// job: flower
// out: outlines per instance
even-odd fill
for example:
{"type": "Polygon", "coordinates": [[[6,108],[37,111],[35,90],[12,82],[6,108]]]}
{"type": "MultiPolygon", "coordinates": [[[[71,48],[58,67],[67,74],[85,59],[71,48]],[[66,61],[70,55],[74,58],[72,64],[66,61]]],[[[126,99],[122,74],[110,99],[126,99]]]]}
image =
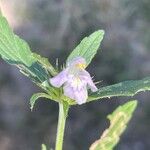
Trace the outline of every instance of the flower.
{"type": "Polygon", "coordinates": [[[90,88],[92,92],[96,92],[98,90],[94,83],[93,82],[91,77],[89,73],[85,70],[86,66],[86,62],[84,58],[81,57],[77,57],[75,58],[67,64],[67,67],[57,75],[55,77],[51,78],[50,77],[50,82],[53,86],[58,88],[62,86],[63,84],[63,87],[64,95],[74,100],[79,104],[81,104],[85,103],[88,97],[88,88],[90,88]]]}

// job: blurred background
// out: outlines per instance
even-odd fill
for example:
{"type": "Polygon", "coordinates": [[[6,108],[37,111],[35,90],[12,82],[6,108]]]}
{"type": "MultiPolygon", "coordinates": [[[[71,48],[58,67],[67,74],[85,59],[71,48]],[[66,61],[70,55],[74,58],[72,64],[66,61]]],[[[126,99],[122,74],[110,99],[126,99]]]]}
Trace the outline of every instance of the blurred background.
{"type": "MultiPolygon", "coordinates": [[[[150,0],[91,0],[26,0],[22,1],[18,0],[1,0],[0,4],[3,14],[7,19],[13,29],[17,34],[28,42],[32,50],[42,55],[49,58],[50,62],[55,65],[56,59],[58,57],[60,64],[63,63],[69,54],[80,41],[84,37],[99,29],[105,29],[105,36],[100,49],[94,60],[88,68],[88,71],[95,76],[95,81],[101,80],[100,87],[112,84],[126,80],[140,79],[150,75],[150,0]]],[[[0,150],[39,150],[42,142],[54,148],[57,123],[58,107],[55,102],[40,99],[32,113],[29,108],[29,100],[32,94],[40,90],[27,78],[22,75],[17,69],[7,64],[0,59],[0,150]]],[[[110,99],[106,99],[80,106],[72,107],[70,111],[66,127],[64,150],[87,150],[91,143],[98,139],[102,133],[109,125],[106,116],[114,110],[119,105],[124,103],[131,98],[114,98],[110,99]]],[[[148,150],[150,146],[150,92],[144,92],[135,96],[134,99],[138,99],[139,103],[138,107],[126,131],[121,138],[120,142],[117,146],[115,150],[148,150]]]]}

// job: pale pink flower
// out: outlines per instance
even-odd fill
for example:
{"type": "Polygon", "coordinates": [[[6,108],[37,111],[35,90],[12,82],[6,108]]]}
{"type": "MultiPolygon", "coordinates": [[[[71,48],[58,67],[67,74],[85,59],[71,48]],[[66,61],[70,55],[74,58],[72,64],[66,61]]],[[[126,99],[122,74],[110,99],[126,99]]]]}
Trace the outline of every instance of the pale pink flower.
{"type": "Polygon", "coordinates": [[[66,68],[57,75],[54,77],[50,79],[50,83],[55,87],[59,88],[59,87],[63,86],[64,95],[74,100],[79,104],[81,104],[85,103],[88,97],[88,88],[90,88],[92,92],[96,92],[97,90],[97,88],[93,82],[91,77],[89,73],[85,70],[86,66],[86,62],[84,58],[80,57],[76,57],[78,58],[74,58],[71,62],[68,63],[66,68]]]}

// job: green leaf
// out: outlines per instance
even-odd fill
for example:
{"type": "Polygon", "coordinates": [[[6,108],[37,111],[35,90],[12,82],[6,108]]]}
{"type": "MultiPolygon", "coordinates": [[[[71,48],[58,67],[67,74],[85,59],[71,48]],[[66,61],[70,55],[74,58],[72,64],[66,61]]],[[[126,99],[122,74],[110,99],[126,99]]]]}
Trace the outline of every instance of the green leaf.
{"type": "MultiPolygon", "coordinates": [[[[22,73],[28,77],[40,87],[44,89],[51,97],[58,91],[48,83],[50,76],[56,74],[56,71],[48,61],[48,59],[41,57],[41,56],[31,52],[31,51],[27,43],[16,35],[13,32],[9,26],[7,21],[1,14],[0,16],[0,56],[7,62],[12,65],[13,65],[17,66],[20,70],[21,74],[22,73]]],[[[50,98],[50,96],[48,96],[46,97],[50,98]]],[[[33,95],[33,99],[35,98],[33,95]]]]}
{"type": "Polygon", "coordinates": [[[119,142],[121,134],[123,133],[126,128],[129,121],[130,120],[137,105],[137,101],[135,100],[133,101],[127,102],[127,103],[123,105],[118,107],[111,115],[108,115],[108,119],[110,120],[110,125],[108,129],[106,130],[105,130],[100,139],[95,142],[91,145],[90,150],[112,150],[117,143],[119,142]]]}
{"type": "MultiPolygon", "coordinates": [[[[15,34],[13,32],[9,26],[9,25],[6,19],[1,15],[0,16],[0,54],[3,59],[7,62],[12,65],[16,65],[24,75],[28,76],[34,82],[38,84],[43,82],[46,80],[48,80],[49,76],[47,68],[43,65],[44,63],[45,62],[41,61],[42,58],[40,59],[34,56],[36,56],[36,55],[32,53],[28,45],[25,41],[20,38],[15,34]]],[[[50,66],[50,62],[49,64],[48,68],[50,66]]],[[[48,60],[46,63],[48,64],[48,60]]]]}
{"type": "Polygon", "coordinates": [[[45,93],[37,93],[33,94],[30,100],[30,109],[33,110],[33,108],[35,104],[35,103],[39,98],[43,97],[49,99],[53,99],[51,96],[45,93]]]}
{"type": "Polygon", "coordinates": [[[4,17],[0,16],[0,54],[4,60],[10,60],[14,62],[20,62],[24,64],[29,67],[30,66],[37,60],[33,57],[29,47],[27,43],[21,39],[16,35],[13,32],[9,26],[7,21],[4,17]]]}
{"type": "Polygon", "coordinates": [[[48,78],[48,74],[47,72],[39,62],[38,64],[38,61],[34,63],[29,67],[25,66],[24,64],[20,64],[17,62],[16,66],[19,68],[21,73],[22,73],[31,79],[33,82],[38,83],[42,83],[46,80],[48,80],[49,76],[48,78]]]}
{"type": "Polygon", "coordinates": [[[33,53],[34,58],[36,58],[41,65],[42,63],[42,65],[46,70],[50,72],[50,74],[54,76],[57,75],[57,71],[55,69],[50,63],[48,60],[48,58],[41,57],[41,56],[35,53],[33,53]]]}
{"type": "Polygon", "coordinates": [[[103,30],[99,30],[95,32],[88,37],[85,37],[80,43],[72,52],[69,56],[67,60],[67,63],[73,59],[74,58],[80,56],[84,58],[85,58],[87,65],[89,64],[97,52],[97,50],[99,47],[104,35],[104,31],[103,30]]]}
{"type": "Polygon", "coordinates": [[[46,145],[44,144],[41,145],[41,150],[47,150],[46,145]]]}
{"type": "Polygon", "coordinates": [[[108,98],[116,96],[133,96],[139,92],[143,91],[147,91],[150,90],[150,77],[146,77],[148,78],[145,78],[141,80],[137,80],[133,81],[134,80],[128,81],[126,81],[116,84],[100,88],[97,92],[96,92],[89,94],[89,97],[88,102],[90,101],[97,100],[103,98],[108,98]]]}

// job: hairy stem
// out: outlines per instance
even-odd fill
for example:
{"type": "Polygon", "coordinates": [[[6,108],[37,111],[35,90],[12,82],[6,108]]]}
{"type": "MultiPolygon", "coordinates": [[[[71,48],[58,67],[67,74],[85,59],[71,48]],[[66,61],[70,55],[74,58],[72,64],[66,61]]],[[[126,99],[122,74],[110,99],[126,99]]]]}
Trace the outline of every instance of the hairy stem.
{"type": "Polygon", "coordinates": [[[59,103],[59,112],[58,121],[57,134],[56,141],[55,150],[62,150],[63,146],[63,141],[64,135],[65,125],[68,112],[69,106],[67,105],[62,104],[64,103],[59,103]]]}

